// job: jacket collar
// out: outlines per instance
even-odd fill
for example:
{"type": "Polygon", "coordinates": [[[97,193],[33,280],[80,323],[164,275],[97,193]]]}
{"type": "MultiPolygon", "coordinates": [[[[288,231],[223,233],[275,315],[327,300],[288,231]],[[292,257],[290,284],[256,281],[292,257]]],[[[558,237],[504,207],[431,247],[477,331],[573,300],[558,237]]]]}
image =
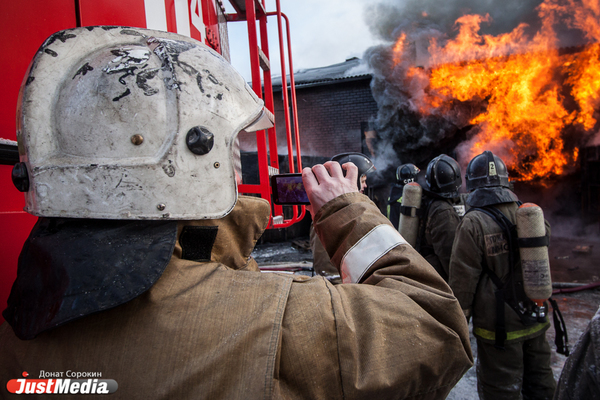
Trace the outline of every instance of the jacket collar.
{"type": "Polygon", "coordinates": [[[518,201],[518,197],[511,190],[501,187],[492,187],[488,188],[480,188],[473,191],[467,196],[467,205],[471,207],[485,207],[485,206],[518,201]]]}
{"type": "MultiPolygon", "coordinates": [[[[265,200],[260,198],[240,195],[238,201],[231,213],[221,219],[189,221],[180,221],[177,228],[177,240],[173,256],[177,258],[203,262],[211,261],[221,263],[233,269],[249,269],[250,255],[256,243],[268,225],[270,213],[270,204],[265,200]],[[193,251],[201,247],[203,251],[193,251]]],[[[251,269],[259,270],[254,262],[251,269]]]]}
{"type": "Polygon", "coordinates": [[[32,339],[40,333],[93,313],[110,309],[130,301],[150,289],[162,275],[172,258],[182,258],[181,235],[185,227],[207,227],[216,232],[207,261],[222,263],[233,269],[259,270],[250,257],[252,250],[269,222],[270,207],[268,201],[258,198],[241,196],[230,214],[220,220],[186,221],[145,221],[95,220],[60,218],[40,218],[23,246],[19,260],[17,275],[3,315],[20,339],[32,339]]]}

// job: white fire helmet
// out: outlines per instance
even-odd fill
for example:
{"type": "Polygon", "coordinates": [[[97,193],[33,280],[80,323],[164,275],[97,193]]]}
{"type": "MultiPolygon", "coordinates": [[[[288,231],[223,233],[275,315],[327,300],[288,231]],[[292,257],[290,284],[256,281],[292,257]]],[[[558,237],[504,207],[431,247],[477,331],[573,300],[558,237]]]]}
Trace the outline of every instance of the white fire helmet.
{"type": "Polygon", "coordinates": [[[234,167],[234,144],[240,130],[251,131],[271,127],[273,118],[237,71],[220,55],[196,40],[176,34],[136,28],[99,26],[60,31],[48,38],[34,57],[21,89],[17,114],[17,132],[22,172],[26,166],[28,181],[25,211],[37,216],[112,219],[210,219],[223,217],[231,211],[238,199],[234,167]]]}

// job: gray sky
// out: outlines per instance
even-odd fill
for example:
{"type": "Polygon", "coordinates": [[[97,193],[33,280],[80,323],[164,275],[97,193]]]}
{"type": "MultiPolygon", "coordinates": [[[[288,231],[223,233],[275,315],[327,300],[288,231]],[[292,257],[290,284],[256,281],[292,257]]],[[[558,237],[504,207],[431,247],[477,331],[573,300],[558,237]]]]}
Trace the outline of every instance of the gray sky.
{"type": "MultiPolygon", "coordinates": [[[[496,34],[510,31],[520,22],[527,22],[532,32],[537,29],[537,13],[534,8],[543,0],[280,0],[282,11],[290,18],[294,70],[325,66],[342,62],[351,57],[362,57],[367,48],[381,44],[394,42],[401,31],[437,32],[450,37],[457,33],[454,23],[459,16],[466,14],[491,15],[490,23],[481,25],[482,33],[496,34]]],[[[246,23],[242,22],[228,23],[232,60],[232,64],[250,81],[250,73],[246,23]]],[[[276,17],[269,17],[268,25],[270,34],[270,57],[274,76],[280,75],[276,17]]],[[[276,11],[275,0],[266,0],[267,11],[276,11]]],[[[234,11],[228,2],[224,2],[228,12],[234,11]]]]}
{"type": "MultiPolygon", "coordinates": [[[[368,0],[280,0],[281,8],[290,20],[290,24],[294,70],[325,66],[342,62],[351,57],[361,57],[367,48],[382,42],[372,35],[364,20],[365,6],[374,3],[368,0]]],[[[245,22],[228,23],[229,30],[232,64],[246,79],[250,80],[249,54],[247,48],[247,28],[245,22]]],[[[277,37],[277,23],[275,17],[268,17],[268,28],[271,35],[269,42],[269,49],[273,76],[280,75],[278,42],[277,37]]],[[[275,0],[267,0],[267,11],[276,11],[275,0]]],[[[228,2],[224,2],[229,13],[233,11],[228,2]]]]}

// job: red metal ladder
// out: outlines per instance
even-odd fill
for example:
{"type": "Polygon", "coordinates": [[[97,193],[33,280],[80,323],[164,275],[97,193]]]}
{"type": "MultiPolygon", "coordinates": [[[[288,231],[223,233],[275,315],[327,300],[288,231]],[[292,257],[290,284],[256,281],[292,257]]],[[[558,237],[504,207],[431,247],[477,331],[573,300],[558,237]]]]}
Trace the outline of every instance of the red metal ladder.
{"type": "MultiPolygon", "coordinates": [[[[229,21],[247,21],[252,83],[252,89],[259,97],[263,99],[263,83],[259,72],[262,68],[264,84],[264,100],[266,108],[274,115],[274,99],[270,66],[267,30],[267,16],[273,16],[277,18],[281,71],[284,116],[290,173],[301,172],[302,168],[296,97],[291,50],[289,19],[281,12],[280,0],[276,0],[276,12],[265,12],[265,0],[245,0],[245,10],[240,9],[241,1],[237,5],[232,2],[238,14],[226,16],[229,21]],[[290,79],[291,94],[288,96],[282,20],[286,20],[286,32],[290,79]],[[292,130],[289,101],[291,96],[294,129],[292,130]],[[261,45],[258,45],[257,20],[259,25],[261,45]],[[294,143],[297,150],[294,156],[294,143]]],[[[237,186],[240,193],[257,194],[272,203],[272,211],[268,228],[284,228],[302,220],[305,215],[305,206],[294,206],[292,218],[285,219],[283,207],[273,203],[271,197],[270,176],[279,173],[279,165],[277,145],[276,125],[269,129],[256,132],[259,174],[259,184],[241,184],[237,186]]]]}

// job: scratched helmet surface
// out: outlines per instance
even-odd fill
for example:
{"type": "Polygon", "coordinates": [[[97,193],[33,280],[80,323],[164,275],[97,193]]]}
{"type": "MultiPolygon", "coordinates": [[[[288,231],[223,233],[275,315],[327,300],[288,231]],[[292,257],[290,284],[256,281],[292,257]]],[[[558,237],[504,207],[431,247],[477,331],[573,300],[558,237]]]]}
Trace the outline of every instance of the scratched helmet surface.
{"type": "Polygon", "coordinates": [[[194,39],[166,32],[127,27],[85,27],[58,32],[47,39],[36,53],[21,88],[17,113],[17,133],[21,162],[26,168],[29,186],[26,192],[26,211],[37,216],[115,219],[199,219],[224,217],[234,206],[238,198],[233,161],[235,136],[242,130],[251,131],[272,126],[272,117],[238,72],[220,55],[194,39]]]}

